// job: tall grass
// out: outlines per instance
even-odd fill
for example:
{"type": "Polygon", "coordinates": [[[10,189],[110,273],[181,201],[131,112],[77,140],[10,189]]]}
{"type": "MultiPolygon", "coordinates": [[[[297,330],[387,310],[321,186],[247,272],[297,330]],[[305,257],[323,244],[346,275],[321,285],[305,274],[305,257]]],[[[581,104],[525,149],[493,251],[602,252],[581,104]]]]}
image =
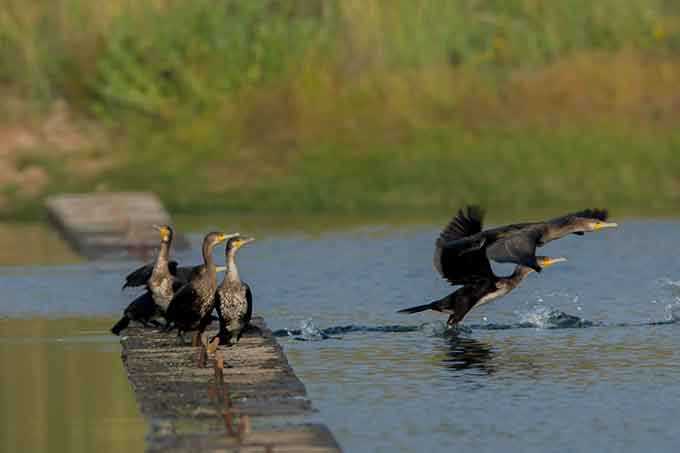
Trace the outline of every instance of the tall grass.
{"type": "MultiPolygon", "coordinates": [[[[17,93],[41,107],[61,98],[112,131],[110,151],[119,156],[119,168],[68,187],[91,188],[105,180],[107,188],[154,188],[179,208],[200,204],[196,198],[227,194],[237,198],[249,190],[252,200],[290,206],[278,196],[301,197],[314,209],[355,209],[332,193],[318,192],[326,184],[346,184],[335,176],[334,159],[370,179],[361,207],[398,206],[398,200],[445,181],[426,170],[443,158],[426,152],[411,154],[434,133],[443,148],[456,149],[468,134],[519,132],[508,140],[532,143],[532,131],[584,130],[604,140],[599,128],[613,131],[611,137],[640,134],[655,136],[647,130],[661,126],[660,149],[675,141],[673,127],[680,118],[680,3],[663,0],[569,0],[554,2],[531,0],[160,0],[94,2],[85,0],[5,0],[0,8],[0,90],[17,93]],[[380,170],[380,164],[415,161],[422,189],[380,170]],[[305,173],[309,186],[298,180],[305,173]],[[287,187],[288,196],[275,188],[287,187]]],[[[465,186],[470,198],[486,199],[499,190],[494,178],[481,185],[470,178],[465,186]]],[[[578,161],[589,156],[588,146],[578,142],[573,153],[559,154],[569,171],[579,171],[578,161]]],[[[501,178],[504,173],[478,154],[456,155],[461,164],[478,165],[501,178]]],[[[531,152],[504,150],[548,167],[539,147],[530,145],[531,152]]],[[[620,156],[641,159],[639,148],[613,138],[612,142],[625,147],[620,156]]],[[[528,186],[523,201],[540,186],[525,167],[518,166],[515,175],[527,172],[528,186]]],[[[549,133],[540,143],[569,149],[563,138],[549,133]]],[[[470,153],[488,154],[490,143],[467,149],[470,153]]],[[[629,164],[614,160],[616,174],[629,164]]],[[[226,204],[243,210],[245,204],[232,201],[226,204]]],[[[669,157],[663,151],[651,150],[661,158],[669,157]]],[[[603,186],[594,184],[598,194],[605,193],[603,186]]],[[[669,173],[665,184],[673,184],[674,176],[669,173]]],[[[614,156],[618,151],[601,143],[614,156]]],[[[550,197],[535,202],[553,202],[550,197]]]]}

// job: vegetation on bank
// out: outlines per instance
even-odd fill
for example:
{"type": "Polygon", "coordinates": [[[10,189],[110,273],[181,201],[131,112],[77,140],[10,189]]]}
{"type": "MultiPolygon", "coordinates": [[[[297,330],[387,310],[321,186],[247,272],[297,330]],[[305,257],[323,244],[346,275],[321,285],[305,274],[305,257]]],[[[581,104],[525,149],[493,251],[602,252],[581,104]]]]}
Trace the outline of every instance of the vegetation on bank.
{"type": "Polygon", "coordinates": [[[0,90],[9,101],[0,106],[0,215],[6,218],[38,217],[43,196],[60,191],[144,189],[156,190],[174,211],[185,213],[214,211],[335,212],[367,213],[450,210],[465,201],[478,201],[494,209],[515,212],[602,204],[631,213],[670,213],[680,205],[680,131],[675,130],[680,116],[680,6],[664,0],[616,0],[547,2],[539,0],[332,0],[313,2],[302,0],[163,0],[92,2],[81,0],[7,0],[0,10],[0,90]]]}

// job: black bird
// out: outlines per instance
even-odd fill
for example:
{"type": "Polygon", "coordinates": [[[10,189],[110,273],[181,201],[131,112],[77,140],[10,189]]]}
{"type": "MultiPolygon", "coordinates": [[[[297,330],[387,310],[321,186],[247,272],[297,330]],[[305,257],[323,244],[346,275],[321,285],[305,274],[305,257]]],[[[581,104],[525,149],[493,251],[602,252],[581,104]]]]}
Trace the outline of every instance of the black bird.
{"type": "MultiPolygon", "coordinates": [[[[125,282],[122,288],[145,286],[151,276],[154,267],[154,263],[149,263],[133,271],[125,277],[125,282]]],[[[173,260],[169,260],[167,264],[169,273],[181,281],[187,281],[193,267],[178,267],[177,261],[173,260]]]]}
{"type": "Polygon", "coordinates": [[[174,295],[182,286],[188,282],[189,277],[197,266],[179,268],[175,274],[171,273],[169,265],[169,253],[174,233],[171,227],[167,225],[153,228],[157,228],[161,236],[161,245],[158,256],[146,285],[151,294],[160,314],[165,317],[169,305],[174,295]]]}
{"type": "MultiPolygon", "coordinates": [[[[169,255],[169,251],[174,237],[174,232],[169,225],[164,225],[158,226],[154,225],[153,228],[157,229],[161,235],[161,248],[159,252],[159,258],[163,255],[163,263],[159,264],[159,259],[157,258],[156,262],[144,265],[133,271],[125,277],[125,282],[122,289],[130,287],[148,286],[148,282],[152,277],[154,270],[162,269],[164,275],[171,275],[176,280],[182,283],[187,283],[197,266],[183,266],[179,267],[177,261],[168,259],[169,255]]],[[[225,267],[217,267],[217,272],[224,271],[225,267]]]]}
{"type": "Polygon", "coordinates": [[[239,341],[244,330],[248,327],[252,317],[253,306],[252,301],[252,293],[249,285],[241,280],[236,263],[236,252],[244,245],[254,241],[254,238],[245,238],[238,236],[228,240],[225,248],[226,260],[226,270],[224,278],[217,290],[215,302],[219,318],[220,328],[218,335],[220,345],[232,345],[239,341]]]}
{"type": "Polygon", "coordinates": [[[173,229],[167,225],[153,227],[159,231],[161,243],[159,253],[154,264],[142,267],[128,276],[126,286],[132,281],[146,276],[146,292],[133,301],[125,310],[123,318],[111,329],[112,333],[118,335],[120,331],[127,327],[130,321],[137,321],[146,326],[150,323],[159,326],[155,318],[164,317],[165,313],[174,293],[182,284],[169,270],[168,258],[173,236],[173,229]],[[148,275],[141,271],[150,268],[148,275]]]}
{"type": "Polygon", "coordinates": [[[158,327],[161,325],[155,319],[158,314],[156,305],[152,297],[151,292],[146,291],[130,303],[125,310],[122,318],[111,328],[111,332],[115,335],[119,335],[122,330],[128,327],[129,323],[133,320],[139,322],[146,327],[147,327],[151,324],[158,327]]]}
{"type": "MultiPolygon", "coordinates": [[[[430,303],[401,310],[398,312],[410,314],[430,310],[450,314],[447,324],[451,326],[460,322],[470,310],[503,296],[507,294],[519,285],[533,269],[519,264],[510,276],[500,277],[492,274],[484,278],[479,278],[464,285],[445,297],[430,303]]],[[[547,267],[558,262],[567,260],[563,258],[537,257],[537,261],[541,267],[547,267]]]]}
{"type": "Polygon", "coordinates": [[[607,222],[608,212],[603,209],[587,209],[543,222],[536,222],[513,224],[477,232],[463,236],[458,235],[458,221],[481,221],[482,211],[477,207],[468,207],[468,214],[476,214],[471,218],[461,219],[459,214],[442,233],[436,244],[435,265],[441,273],[444,261],[448,261],[449,266],[457,269],[449,269],[448,275],[464,275],[467,271],[464,265],[467,261],[464,255],[477,250],[484,250],[486,257],[497,262],[510,262],[523,265],[540,273],[541,267],[536,258],[536,248],[570,234],[582,235],[586,232],[596,231],[605,228],[617,227],[617,223],[607,222]],[[453,257],[461,257],[460,263],[456,263],[453,257]]]}
{"type": "MultiPolygon", "coordinates": [[[[410,314],[428,310],[433,310],[449,314],[448,325],[454,325],[460,322],[470,310],[507,294],[519,285],[534,268],[522,265],[518,265],[510,276],[500,277],[494,274],[485,250],[481,247],[467,251],[460,256],[439,245],[444,241],[455,241],[479,234],[482,230],[483,212],[477,207],[468,207],[466,213],[461,209],[444,230],[437,241],[434,260],[435,267],[443,277],[453,285],[464,285],[446,297],[430,303],[401,310],[398,312],[410,314]]],[[[565,258],[536,257],[538,266],[547,267],[557,262],[565,261],[565,258]]]]}
{"type": "Polygon", "coordinates": [[[205,328],[212,320],[211,312],[214,308],[215,293],[217,288],[216,269],[213,258],[213,249],[219,244],[239,234],[238,233],[229,235],[221,232],[211,232],[205,236],[202,247],[203,264],[195,267],[188,280],[174,295],[165,314],[168,321],[168,328],[177,327],[180,338],[185,331],[199,330],[192,343],[195,346],[205,328]]]}

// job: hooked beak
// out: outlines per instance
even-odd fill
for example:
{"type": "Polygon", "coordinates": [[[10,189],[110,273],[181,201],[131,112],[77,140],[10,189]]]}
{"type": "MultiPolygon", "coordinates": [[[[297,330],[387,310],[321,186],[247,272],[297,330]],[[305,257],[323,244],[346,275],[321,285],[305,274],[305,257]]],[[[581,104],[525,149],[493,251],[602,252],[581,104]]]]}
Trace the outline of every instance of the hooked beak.
{"type": "Polygon", "coordinates": [[[222,234],[219,239],[219,243],[224,242],[234,237],[236,237],[240,235],[240,233],[236,232],[237,233],[226,234],[222,234]]]}
{"type": "Polygon", "coordinates": [[[606,228],[614,228],[618,227],[618,224],[614,222],[601,222],[597,224],[596,223],[595,230],[598,230],[606,228]]]}
{"type": "Polygon", "coordinates": [[[236,240],[234,244],[234,248],[235,250],[239,249],[243,246],[255,240],[254,238],[241,238],[237,240],[236,240]]]}
{"type": "Polygon", "coordinates": [[[567,261],[567,258],[563,257],[558,257],[554,258],[550,257],[541,257],[537,260],[542,269],[543,268],[549,267],[556,263],[563,262],[567,261]]]}

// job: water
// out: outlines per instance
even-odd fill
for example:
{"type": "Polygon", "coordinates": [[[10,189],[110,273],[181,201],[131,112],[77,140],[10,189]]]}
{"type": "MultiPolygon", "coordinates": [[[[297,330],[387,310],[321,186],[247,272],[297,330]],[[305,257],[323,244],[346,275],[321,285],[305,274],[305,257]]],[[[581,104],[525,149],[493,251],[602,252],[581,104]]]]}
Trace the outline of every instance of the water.
{"type": "MultiPolygon", "coordinates": [[[[529,278],[511,295],[470,313],[458,332],[445,329],[445,317],[432,313],[401,315],[395,310],[437,299],[452,289],[432,271],[432,247],[436,227],[372,227],[310,236],[292,233],[265,235],[239,253],[241,275],[253,286],[256,309],[277,332],[292,364],[323,418],[347,452],[456,450],[532,452],[597,451],[674,451],[680,440],[675,414],[680,395],[680,335],[680,272],[675,254],[680,246],[679,223],[670,221],[629,221],[617,229],[559,240],[542,249],[541,253],[570,259],[529,278]]],[[[119,262],[0,268],[0,315],[10,318],[0,322],[0,361],[20,365],[3,367],[0,394],[5,407],[0,425],[0,449],[30,451],[48,445],[55,451],[138,451],[142,451],[145,423],[138,414],[118,356],[117,339],[103,332],[134,293],[120,293],[121,276],[135,263],[119,262]],[[35,434],[28,445],[16,431],[18,425],[35,434]],[[64,414],[81,421],[69,429],[63,420],[64,414]]],[[[198,261],[198,250],[193,251],[179,258],[198,261]]],[[[496,266],[498,273],[509,273],[512,266],[496,266]]]]}

